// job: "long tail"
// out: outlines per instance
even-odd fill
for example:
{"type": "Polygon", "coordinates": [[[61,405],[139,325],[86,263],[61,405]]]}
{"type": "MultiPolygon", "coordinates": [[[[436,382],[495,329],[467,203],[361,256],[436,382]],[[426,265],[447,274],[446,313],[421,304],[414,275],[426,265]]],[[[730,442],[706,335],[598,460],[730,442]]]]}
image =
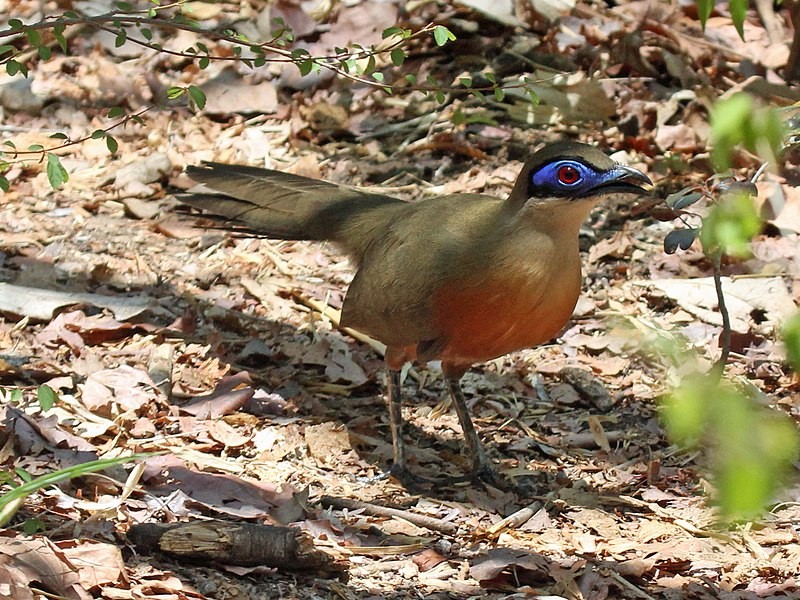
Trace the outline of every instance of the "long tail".
{"type": "Polygon", "coordinates": [[[383,220],[372,214],[375,210],[388,215],[393,211],[387,207],[406,204],[403,200],[379,194],[371,194],[335,184],[273,170],[211,162],[206,162],[201,166],[190,166],[185,170],[191,178],[203,184],[200,188],[177,196],[181,202],[219,217],[258,235],[279,239],[331,240],[340,244],[359,258],[372,238],[367,239],[376,222],[383,220]]]}

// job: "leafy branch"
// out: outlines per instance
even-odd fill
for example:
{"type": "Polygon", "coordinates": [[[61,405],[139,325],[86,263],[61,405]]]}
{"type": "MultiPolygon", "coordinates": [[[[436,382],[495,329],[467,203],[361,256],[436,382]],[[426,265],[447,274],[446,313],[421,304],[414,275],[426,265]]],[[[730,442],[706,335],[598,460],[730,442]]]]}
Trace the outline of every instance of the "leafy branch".
{"type": "MultiPolygon", "coordinates": [[[[669,394],[662,410],[671,439],[686,448],[707,448],[717,492],[716,496],[724,516],[735,519],[752,518],[770,501],[800,453],[800,436],[795,425],[786,416],[767,408],[753,387],[725,378],[725,370],[730,353],[732,330],[722,282],[722,257],[745,257],[751,254],[752,240],[762,230],[763,222],[753,202],[758,192],[755,183],[769,164],[777,165],[781,149],[792,142],[778,111],[757,106],[751,97],[741,94],[718,103],[712,115],[712,159],[720,172],[701,186],[688,187],[667,197],[659,219],[678,221],[682,225],[665,236],[664,248],[667,253],[688,249],[698,238],[706,256],[711,262],[718,309],[721,316],[720,354],[710,371],[685,377],[669,394]],[[750,179],[734,178],[729,173],[734,148],[742,146],[766,160],[750,179]],[[689,209],[703,198],[712,208],[704,215],[689,209]]],[[[800,317],[795,317],[784,332],[790,361],[796,369],[800,365],[791,359],[800,355],[800,317]]],[[[668,353],[676,370],[684,368],[691,354],[672,348],[668,353]]]]}
{"type": "MultiPolygon", "coordinates": [[[[471,94],[483,100],[484,93],[492,93],[497,101],[502,101],[507,90],[520,89],[526,91],[535,103],[538,99],[526,79],[500,84],[492,72],[479,73],[480,85],[473,85],[473,76],[461,75],[453,85],[445,86],[430,75],[422,85],[413,73],[405,75],[399,84],[387,81],[384,69],[401,67],[406,59],[412,42],[431,35],[439,48],[457,38],[446,26],[430,23],[415,31],[397,26],[385,29],[382,43],[366,48],[358,44],[342,48],[336,47],[331,54],[313,55],[303,48],[289,48],[295,39],[291,30],[278,18],[274,22],[276,28],[266,41],[256,42],[231,29],[219,31],[207,29],[176,10],[186,4],[181,2],[139,10],[126,3],[118,3],[119,9],[101,15],[87,16],[72,10],[25,25],[20,19],[11,19],[6,30],[0,30],[0,65],[5,65],[7,74],[29,76],[29,60],[50,60],[55,45],[64,53],[68,52],[68,34],[73,30],[90,27],[114,34],[117,48],[129,41],[156,53],[196,61],[202,71],[213,62],[236,62],[254,69],[270,63],[295,64],[302,77],[324,69],[353,82],[391,94],[399,89],[414,90],[432,95],[443,105],[451,94],[471,94]],[[158,41],[154,32],[159,29],[190,32],[211,42],[198,42],[182,50],[167,48],[158,41]],[[210,43],[230,46],[226,51],[212,51],[210,43]],[[45,32],[50,32],[51,38],[46,40],[45,32]]],[[[38,143],[22,150],[7,141],[8,153],[0,153],[0,173],[28,155],[38,155],[40,162],[47,159],[49,180],[55,189],[68,180],[68,175],[53,152],[92,139],[105,139],[109,152],[116,152],[119,144],[111,134],[113,130],[130,122],[143,124],[142,116],[157,103],[128,115],[122,107],[111,108],[106,118],[120,118],[118,122],[74,140],[59,132],[52,137],[66,142],[47,148],[38,143]]],[[[201,110],[205,105],[205,94],[199,86],[172,86],[160,103],[186,97],[191,110],[201,110]]],[[[7,191],[10,182],[0,174],[0,188],[7,191]]]]}

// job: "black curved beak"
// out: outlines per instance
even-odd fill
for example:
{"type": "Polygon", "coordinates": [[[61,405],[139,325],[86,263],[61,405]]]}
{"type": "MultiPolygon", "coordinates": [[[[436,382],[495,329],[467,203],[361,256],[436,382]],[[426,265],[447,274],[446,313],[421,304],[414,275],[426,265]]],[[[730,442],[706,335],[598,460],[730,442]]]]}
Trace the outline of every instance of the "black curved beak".
{"type": "Polygon", "coordinates": [[[624,165],[617,165],[607,172],[603,182],[595,189],[604,193],[629,193],[641,195],[646,194],[651,190],[642,187],[642,184],[652,188],[653,184],[649,177],[635,168],[624,165]]]}

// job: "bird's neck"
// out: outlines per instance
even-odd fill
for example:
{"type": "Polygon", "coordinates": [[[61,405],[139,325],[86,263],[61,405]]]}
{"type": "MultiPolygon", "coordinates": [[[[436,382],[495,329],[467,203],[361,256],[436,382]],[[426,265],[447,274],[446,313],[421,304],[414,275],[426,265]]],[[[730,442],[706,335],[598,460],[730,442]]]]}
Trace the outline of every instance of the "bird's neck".
{"type": "Polygon", "coordinates": [[[531,201],[517,211],[513,220],[515,225],[514,229],[522,232],[532,230],[551,238],[558,244],[562,244],[565,248],[577,246],[577,238],[581,226],[588,216],[592,209],[599,201],[594,201],[586,199],[578,200],[553,200],[531,201]]]}

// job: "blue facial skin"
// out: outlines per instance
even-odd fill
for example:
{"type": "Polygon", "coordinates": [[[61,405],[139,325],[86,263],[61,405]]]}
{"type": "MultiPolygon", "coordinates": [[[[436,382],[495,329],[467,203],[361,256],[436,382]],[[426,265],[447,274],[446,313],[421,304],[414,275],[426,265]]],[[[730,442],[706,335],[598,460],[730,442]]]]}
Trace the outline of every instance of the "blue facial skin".
{"type": "Polygon", "coordinates": [[[580,161],[566,159],[554,161],[543,166],[532,174],[529,189],[529,197],[545,197],[552,196],[566,198],[577,198],[595,194],[607,186],[609,192],[624,190],[626,186],[633,187],[623,181],[629,174],[624,167],[615,167],[606,171],[598,171],[580,161]]]}

